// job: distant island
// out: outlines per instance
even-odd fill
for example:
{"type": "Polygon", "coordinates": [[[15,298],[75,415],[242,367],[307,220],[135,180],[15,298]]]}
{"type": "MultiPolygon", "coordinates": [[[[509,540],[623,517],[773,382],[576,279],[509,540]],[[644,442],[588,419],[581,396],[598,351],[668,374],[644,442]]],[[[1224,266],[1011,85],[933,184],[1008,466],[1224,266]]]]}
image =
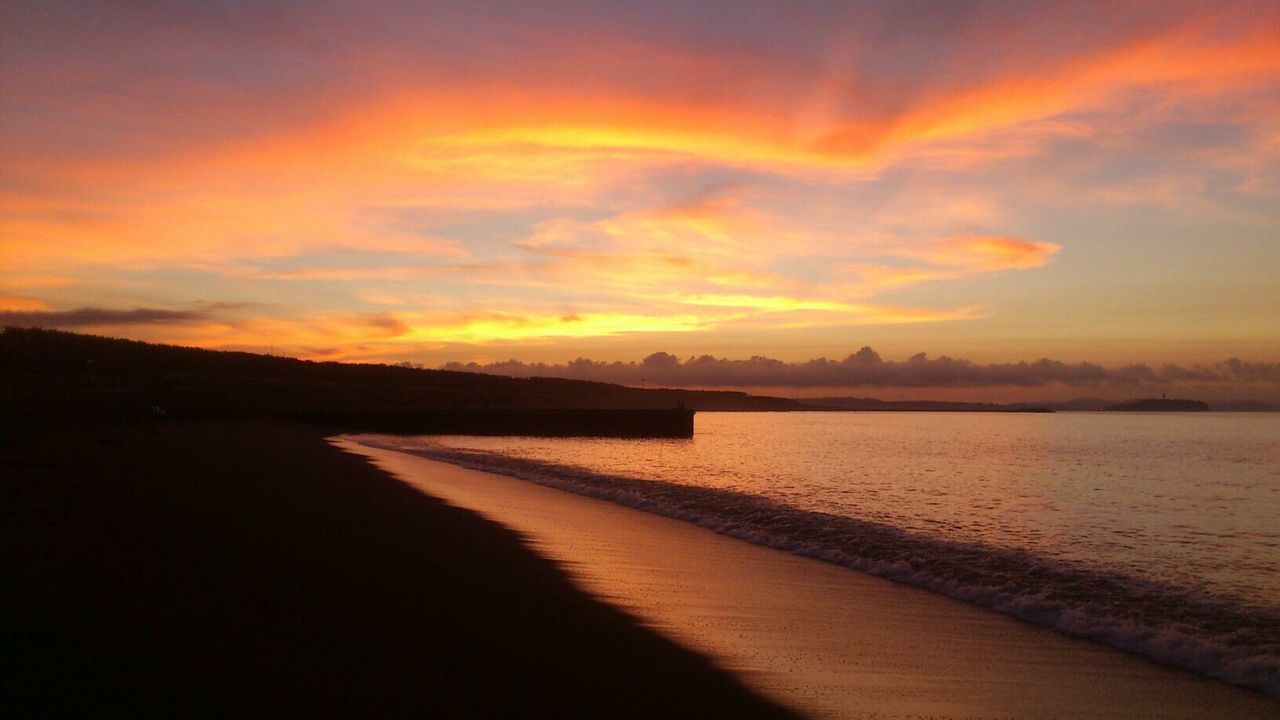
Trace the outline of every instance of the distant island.
{"type": "Polygon", "coordinates": [[[1054,409],[1044,405],[1023,403],[1003,404],[971,402],[918,400],[888,401],[872,398],[848,397],[805,398],[800,402],[809,410],[842,411],[931,412],[1009,412],[1051,413],[1054,409]]]}
{"type": "Polygon", "coordinates": [[[1209,405],[1202,401],[1187,399],[1153,398],[1149,398],[1116,404],[1105,409],[1111,411],[1146,412],[1199,412],[1211,410],[1209,405]]]}
{"type": "Polygon", "coordinates": [[[1229,412],[1280,412],[1280,404],[1262,401],[1228,401],[1212,403],[1191,399],[1148,398],[1118,402],[1096,397],[1079,398],[1063,401],[1018,402],[1007,404],[954,401],[908,400],[892,401],[861,397],[819,397],[798,399],[805,410],[819,411],[946,412],[1044,413],[1059,412],[1201,412],[1206,411],[1229,412]]]}

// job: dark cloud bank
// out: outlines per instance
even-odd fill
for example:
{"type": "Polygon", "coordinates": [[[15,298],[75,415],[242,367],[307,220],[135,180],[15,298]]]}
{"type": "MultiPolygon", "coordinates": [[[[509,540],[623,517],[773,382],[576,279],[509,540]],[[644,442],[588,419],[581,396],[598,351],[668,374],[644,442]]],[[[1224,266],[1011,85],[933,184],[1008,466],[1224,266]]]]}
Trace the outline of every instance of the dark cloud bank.
{"type": "Polygon", "coordinates": [[[514,360],[482,365],[475,363],[449,363],[444,369],[516,376],[545,376],[638,385],[690,387],[870,388],[1019,387],[1041,387],[1056,383],[1079,387],[1102,386],[1129,387],[1198,384],[1280,384],[1280,363],[1250,363],[1235,358],[1210,366],[1153,366],[1134,364],[1110,368],[1086,362],[1072,364],[1046,359],[1029,362],[982,364],[948,357],[928,358],[923,352],[904,361],[883,360],[873,349],[865,347],[842,360],[817,359],[803,362],[786,362],[759,356],[744,360],[721,359],[706,355],[683,360],[664,352],[655,353],[638,362],[599,362],[581,358],[565,364],[524,363],[514,360]]]}
{"type": "Polygon", "coordinates": [[[0,311],[0,326],[53,328],[58,329],[128,325],[168,325],[193,323],[206,319],[210,313],[206,310],[170,310],[147,308],[137,308],[130,310],[119,310],[87,307],[63,311],[0,311]]]}
{"type": "Polygon", "coordinates": [[[118,326],[165,326],[195,324],[216,319],[221,312],[238,310],[249,307],[249,303],[204,301],[191,304],[190,308],[177,310],[154,308],[117,309],[98,307],[84,307],[68,310],[0,311],[0,327],[46,328],[57,329],[100,328],[118,326]]]}

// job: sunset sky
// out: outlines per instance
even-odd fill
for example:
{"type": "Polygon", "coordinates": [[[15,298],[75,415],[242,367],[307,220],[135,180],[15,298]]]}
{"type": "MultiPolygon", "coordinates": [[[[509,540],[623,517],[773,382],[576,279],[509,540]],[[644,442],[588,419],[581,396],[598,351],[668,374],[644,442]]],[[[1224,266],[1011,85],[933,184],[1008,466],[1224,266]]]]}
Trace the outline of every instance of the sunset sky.
{"type": "Polygon", "coordinates": [[[1074,364],[1214,367],[1231,357],[1272,368],[1263,395],[1279,387],[1280,325],[1280,3],[815,2],[459,3],[429,2],[17,2],[0,5],[0,321],[132,338],[329,359],[415,362],[639,360],[655,352],[743,359],[758,354],[788,362],[845,357],[869,345],[886,360],[947,355],[986,365],[1048,358],[1074,364]]]}

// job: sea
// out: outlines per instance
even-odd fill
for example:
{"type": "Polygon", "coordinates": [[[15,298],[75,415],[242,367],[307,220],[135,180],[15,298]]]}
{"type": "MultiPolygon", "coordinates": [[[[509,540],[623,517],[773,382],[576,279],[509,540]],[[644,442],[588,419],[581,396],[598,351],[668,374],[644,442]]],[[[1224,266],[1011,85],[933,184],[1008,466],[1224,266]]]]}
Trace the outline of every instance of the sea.
{"type": "Polygon", "coordinates": [[[379,437],[360,441],[522,479],[687,521],[745,541],[801,554],[925,589],[1280,697],[1280,413],[1056,413],[1052,414],[884,412],[700,413],[696,416],[694,438],[657,440],[509,437],[379,437]]]}

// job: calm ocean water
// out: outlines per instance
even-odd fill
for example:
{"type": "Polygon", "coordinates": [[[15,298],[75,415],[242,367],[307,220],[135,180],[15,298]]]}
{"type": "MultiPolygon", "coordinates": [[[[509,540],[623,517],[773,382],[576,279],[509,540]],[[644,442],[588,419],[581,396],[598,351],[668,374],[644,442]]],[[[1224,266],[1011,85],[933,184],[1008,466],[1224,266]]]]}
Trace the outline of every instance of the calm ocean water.
{"type": "Polygon", "coordinates": [[[641,440],[447,437],[376,439],[383,446],[515,476],[690,521],[757,543],[790,550],[932,590],[1224,679],[1280,695],[1280,414],[1201,414],[699,413],[693,440],[641,440]]]}

